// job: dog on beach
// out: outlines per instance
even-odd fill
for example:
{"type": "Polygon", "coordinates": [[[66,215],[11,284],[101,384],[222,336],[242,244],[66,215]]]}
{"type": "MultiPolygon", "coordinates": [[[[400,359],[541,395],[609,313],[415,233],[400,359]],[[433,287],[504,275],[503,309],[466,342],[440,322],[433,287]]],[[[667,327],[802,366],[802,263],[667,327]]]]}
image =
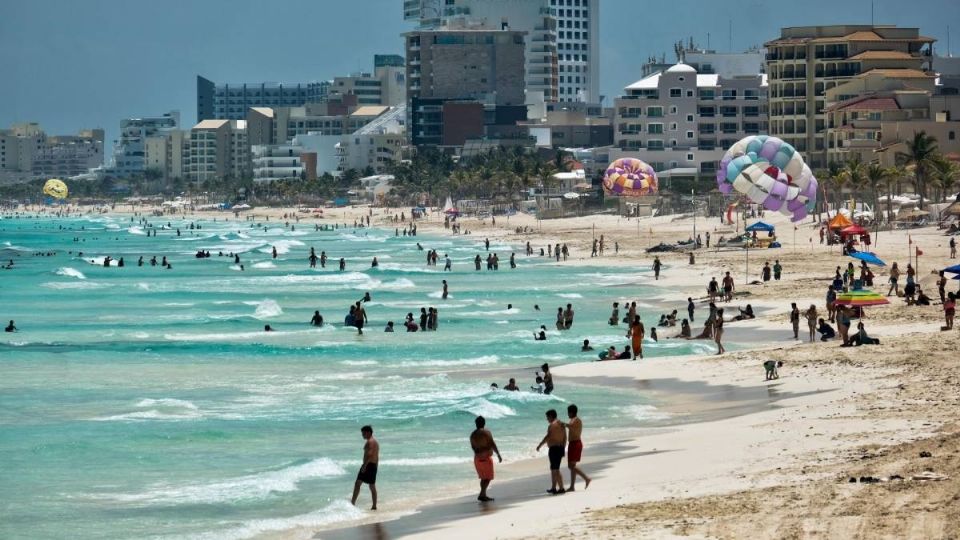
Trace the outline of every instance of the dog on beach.
{"type": "Polygon", "coordinates": [[[783,362],[781,361],[768,360],[764,362],[765,376],[765,380],[771,380],[779,378],[778,368],[783,367],[783,362]]]}

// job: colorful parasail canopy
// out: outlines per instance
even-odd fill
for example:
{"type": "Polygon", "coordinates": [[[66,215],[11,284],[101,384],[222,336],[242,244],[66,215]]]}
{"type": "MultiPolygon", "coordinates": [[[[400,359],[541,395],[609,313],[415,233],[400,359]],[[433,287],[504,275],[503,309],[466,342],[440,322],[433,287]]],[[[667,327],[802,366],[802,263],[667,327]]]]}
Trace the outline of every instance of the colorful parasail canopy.
{"type": "Polygon", "coordinates": [[[56,179],[50,179],[43,185],[43,193],[51,197],[58,199],[65,199],[68,195],[68,189],[66,185],[62,180],[56,179]]]}
{"type": "Polygon", "coordinates": [[[835,305],[840,305],[856,307],[861,307],[883,305],[891,303],[882,295],[866,289],[855,289],[848,292],[840,294],[835,301],[835,305]]]}
{"type": "Polygon", "coordinates": [[[766,135],[753,135],[738,141],[723,156],[716,176],[718,187],[722,193],[729,194],[735,191],[744,195],[755,203],[762,204],[767,210],[778,211],[791,217],[792,221],[801,221],[814,207],[817,196],[818,182],[798,151],[781,139],[766,135]]]}
{"type": "Polygon", "coordinates": [[[609,194],[619,196],[636,197],[654,195],[658,192],[658,180],[655,170],[648,164],[636,158],[621,158],[610,164],[605,173],[603,180],[603,188],[609,194]]]}

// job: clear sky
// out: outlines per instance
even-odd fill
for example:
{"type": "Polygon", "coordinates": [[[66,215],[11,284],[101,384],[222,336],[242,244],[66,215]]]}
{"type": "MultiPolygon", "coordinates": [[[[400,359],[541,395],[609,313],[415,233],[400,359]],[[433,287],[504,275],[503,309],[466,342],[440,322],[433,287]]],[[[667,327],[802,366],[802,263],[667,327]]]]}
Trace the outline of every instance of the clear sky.
{"type": "MultiPolygon", "coordinates": [[[[178,108],[186,125],[195,119],[195,77],[198,73],[216,82],[293,81],[325,80],[341,74],[371,69],[374,53],[403,53],[400,33],[411,28],[402,20],[402,0],[165,0],[0,0],[0,128],[15,122],[38,121],[49,134],[71,133],[86,127],[104,127],[110,140],[117,136],[121,117],[157,115],[178,108]]],[[[624,86],[639,78],[640,67],[648,55],[666,53],[672,60],[672,42],[691,36],[704,47],[709,33],[711,49],[740,51],[778,36],[779,27],[821,24],[871,23],[871,0],[796,0],[792,2],[749,0],[600,0],[601,92],[609,98],[620,94],[624,86]]],[[[939,40],[935,47],[939,54],[947,53],[947,25],[951,26],[954,53],[960,53],[960,0],[875,0],[875,22],[920,28],[922,33],[939,40]]]]}

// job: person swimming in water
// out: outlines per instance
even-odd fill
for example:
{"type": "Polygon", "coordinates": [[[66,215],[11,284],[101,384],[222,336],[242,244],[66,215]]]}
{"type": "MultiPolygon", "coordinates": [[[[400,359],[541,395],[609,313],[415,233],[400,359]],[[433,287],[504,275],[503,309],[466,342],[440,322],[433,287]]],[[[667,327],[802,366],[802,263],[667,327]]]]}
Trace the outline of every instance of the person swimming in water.
{"type": "Polygon", "coordinates": [[[311,325],[312,325],[316,327],[322,327],[324,323],[323,318],[319,313],[318,309],[314,314],[311,320],[311,325]]]}
{"type": "Polygon", "coordinates": [[[544,325],[541,325],[539,332],[534,332],[535,340],[540,341],[544,341],[547,339],[546,336],[546,329],[544,325]]]}
{"type": "Polygon", "coordinates": [[[17,327],[15,326],[15,322],[14,320],[10,320],[8,325],[5,328],[5,332],[11,333],[13,332],[17,332],[17,327]]]}

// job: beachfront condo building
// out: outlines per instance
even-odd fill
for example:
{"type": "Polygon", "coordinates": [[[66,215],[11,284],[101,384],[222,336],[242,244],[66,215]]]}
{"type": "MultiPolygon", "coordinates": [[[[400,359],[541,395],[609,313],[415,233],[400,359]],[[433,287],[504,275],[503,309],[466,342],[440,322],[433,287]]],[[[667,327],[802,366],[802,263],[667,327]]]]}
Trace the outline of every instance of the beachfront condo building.
{"type": "Polygon", "coordinates": [[[265,108],[251,108],[248,113],[246,133],[253,155],[253,173],[255,181],[264,181],[295,178],[311,169],[293,161],[305,152],[311,154],[312,174],[337,173],[353,168],[362,170],[369,166],[379,171],[398,157],[401,144],[405,139],[406,108],[374,105],[358,106],[356,95],[346,95],[323,103],[307,104],[301,107],[265,108]]]}
{"type": "Polygon", "coordinates": [[[838,163],[857,158],[864,162],[878,161],[885,166],[894,166],[897,154],[906,151],[905,142],[912,140],[915,133],[923,132],[936,138],[939,152],[960,158],[960,88],[960,81],[907,70],[873,70],[857,76],[850,81],[826,91],[826,122],[827,159],[828,163],[838,163]]]}
{"type": "Polygon", "coordinates": [[[526,137],[516,125],[526,119],[524,53],[525,49],[524,32],[513,30],[492,30],[468,28],[453,28],[448,26],[441,30],[418,30],[404,34],[407,61],[408,135],[413,144],[462,148],[467,140],[473,139],[518,140],[526,137]]]}
{"type": "Polygon", "coordinates": [[[239,179],[250,176],[250,148],[247,139],[246,120],[213,119],[200,121],[190,131],[190,146],[189,163],[185,167],[187,177],[198,185],[227,178],[239,179]]]}
{"type": "Polygon", "coordinates": [[[163,182],[171,182],[178,179],[187,179],[187,167],[190,157],[190,131],[181,129],[170,129],[158,133],[145,139],[145,175],[149,177],[156,173],[163,182]]]}
{"type": "Polygon", "coordinates": [[[374,56],[374,72],[360,72],[328,80],[302,83],[279,83],[273,82],[217,84],[201,76],[197,76],[197,121],[208,119],[246,119],[247,111],[252,107],[278,108],[303,106],[308,103],[318,103],[346,95],[356,95],[358,103],[364,105],[381,105],[394,106],[403,104],[405,100],[405,70],[404,59],[401,55],[379,54],[374,56]]]}
{"type": "Polygon", "coordinates": [[[146,162],[145,158],[147,138],[155,136],[166,131],[178,129],[180,125],[180,112],[175,110],[155,117],[126,118],[120,121],[120,136],[115,147],[112,173],[119,178],[125,178],[142,176],[146,169],[146,162]]]}
{"type": "Polygon", "coordinates": [[[921,79],[932,73],[933,46],[934,39],[921,36],[917,28],[899,28],[895,26],[863,25],[837,25],[782,28],[780,37],[767,43],[766,68],[769,80],[770,133],[783,139],[805,154],[808,163],[814,168],[826,167],[829,161],[829,147],[827,137],[827,92],[863,74],[872,72],[921,79]]]}
{"type": "Polygon", "coordinates": [[[77,135],[48,136],[37,123],[14,124],[8,129],[0,129],[0,183],[15,183],[36,179],[65,178],[86,173],[90,169],[103,165],[104,129],[81,130],[77,135]]]}
{"type": "Polygon", "coordinates": [[[671,178],[712,178],[725,149],[745,136],[768,132],[766,75],[758,73],[727,78],[717,74],[701,74],[687,64],[676,64],[661,72],[654,73],[626,87],[624,95],[615,100],[615,141],[609,155],[610,161],[623,157],[636,157],[652,165],[665,181],[671,178]]]}
{"type": "Polygon", "coordinates": [[[599,0],[404,0],[404,19],[418,22],[418,29],[438,29],[448,25],[453,21],[490,29],[507,29],[527,32],[526,57],[526,92],[542,95],[544,101],[578,101],[592,103],[600,102],[599,85],[599,0]]]}
{"type": "Polygon", "coordinates": [[[417,23],[417,30],[436,30],[449,26],[494,30],[514,30],[527,32],[525,59],[525,89],[529,93],[541,96],[544,101],[557,101],[559,97],[559,71],[557,49],[557,20],[548,0],[405,0],[404,5],[404,18],[417,23]]]}

